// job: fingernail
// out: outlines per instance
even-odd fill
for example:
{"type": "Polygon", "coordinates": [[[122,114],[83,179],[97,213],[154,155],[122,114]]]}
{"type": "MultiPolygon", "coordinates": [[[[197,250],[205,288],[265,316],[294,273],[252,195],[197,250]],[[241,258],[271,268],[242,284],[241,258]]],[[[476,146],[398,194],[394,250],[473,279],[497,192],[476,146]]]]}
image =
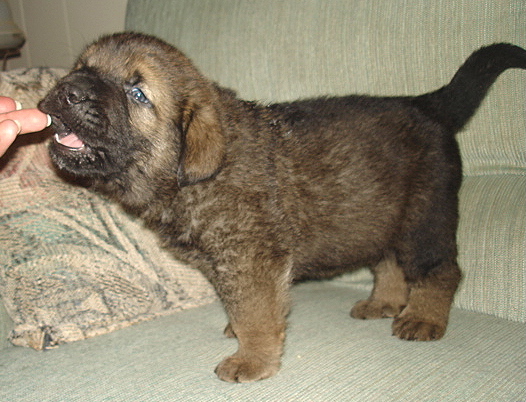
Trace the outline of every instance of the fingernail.
{"type": "Polygon", "coordinates": [[[45,115],[47,116],[47,123],[46,127],[49,127],[52,123],[52,118],[49,114],[45,115]]]}
{"type": "Polygon", "coordinates": [[[21,124],[16,120],[13,119],[12,121],[16,124],[18,128],[17,135],[19,135],[22,130],[21,124]]]}
{"type": "Polygon", "coordinates": [[[19,101],[15,100],[15,102],[16,110],[20,110],[22,109],[22,105],[19,101]]]}

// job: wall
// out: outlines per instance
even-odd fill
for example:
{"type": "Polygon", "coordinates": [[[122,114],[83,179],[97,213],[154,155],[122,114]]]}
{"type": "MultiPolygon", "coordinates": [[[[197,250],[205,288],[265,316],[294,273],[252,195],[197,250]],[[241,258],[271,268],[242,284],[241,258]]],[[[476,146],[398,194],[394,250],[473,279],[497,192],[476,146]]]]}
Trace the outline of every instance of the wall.
{"type": "Polygon", "coordinates": [[[80,52],[86,45],[105,33],[110,33],[123,30],[125,17],[126,0],[8,0],[11,8],[14,20],[26,35],[26,42],[22,49],[21,57],[10,59],[6,68],[47,66],[58,67],[70,67],[80,52]]]}

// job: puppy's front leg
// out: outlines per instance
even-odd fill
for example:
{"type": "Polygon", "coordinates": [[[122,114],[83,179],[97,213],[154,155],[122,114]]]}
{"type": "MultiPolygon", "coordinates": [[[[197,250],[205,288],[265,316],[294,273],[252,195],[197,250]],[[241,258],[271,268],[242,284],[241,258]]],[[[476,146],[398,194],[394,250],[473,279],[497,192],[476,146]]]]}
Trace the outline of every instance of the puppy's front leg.
{"type": "Polygon", "coordinates": [[[257,259],[252,258],[237,267],[233,273],[229,268],[218,269],[218,276],[215,281],[216,288],[224,304],[230,320],[229,333],[237,337],[239,345],[238,351],[233,355],[224,359],[217,367],[215,371],[220,379],[230,382],[249,382],[271,377],[279,370],[285,336],[286,318],[289,308],[290,269],[285,258],[257,259]]]}

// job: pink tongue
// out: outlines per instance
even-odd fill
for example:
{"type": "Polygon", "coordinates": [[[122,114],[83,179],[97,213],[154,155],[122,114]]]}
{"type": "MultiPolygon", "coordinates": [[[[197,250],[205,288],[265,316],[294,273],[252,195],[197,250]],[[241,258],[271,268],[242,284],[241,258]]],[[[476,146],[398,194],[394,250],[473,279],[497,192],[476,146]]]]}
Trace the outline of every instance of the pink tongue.
{"type": "Polygon", "coordinates": [[[83,141],[78,138],[75,134],[71,133],[59,139],[61,144],[71,148],[80,148],[84,146],[84,145],[83,141]]]}

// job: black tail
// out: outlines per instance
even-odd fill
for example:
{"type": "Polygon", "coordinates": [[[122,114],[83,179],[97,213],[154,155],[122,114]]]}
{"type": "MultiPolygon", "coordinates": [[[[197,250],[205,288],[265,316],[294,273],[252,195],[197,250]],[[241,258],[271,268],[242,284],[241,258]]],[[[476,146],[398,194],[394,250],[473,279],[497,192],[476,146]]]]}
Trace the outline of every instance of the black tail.
{"type": "Polygon", "coordinates": [[[479,49],[472,54],[459,69],[449,84],[434,92],[414,98],[415,103],[431,117],[443,124],[455,134],[466,124],[476,111],[491,86],[502,72],[511,68],[517,68],[526,69],[526,50],[514,45],[503,43],[498,43],[479,49]]]}

